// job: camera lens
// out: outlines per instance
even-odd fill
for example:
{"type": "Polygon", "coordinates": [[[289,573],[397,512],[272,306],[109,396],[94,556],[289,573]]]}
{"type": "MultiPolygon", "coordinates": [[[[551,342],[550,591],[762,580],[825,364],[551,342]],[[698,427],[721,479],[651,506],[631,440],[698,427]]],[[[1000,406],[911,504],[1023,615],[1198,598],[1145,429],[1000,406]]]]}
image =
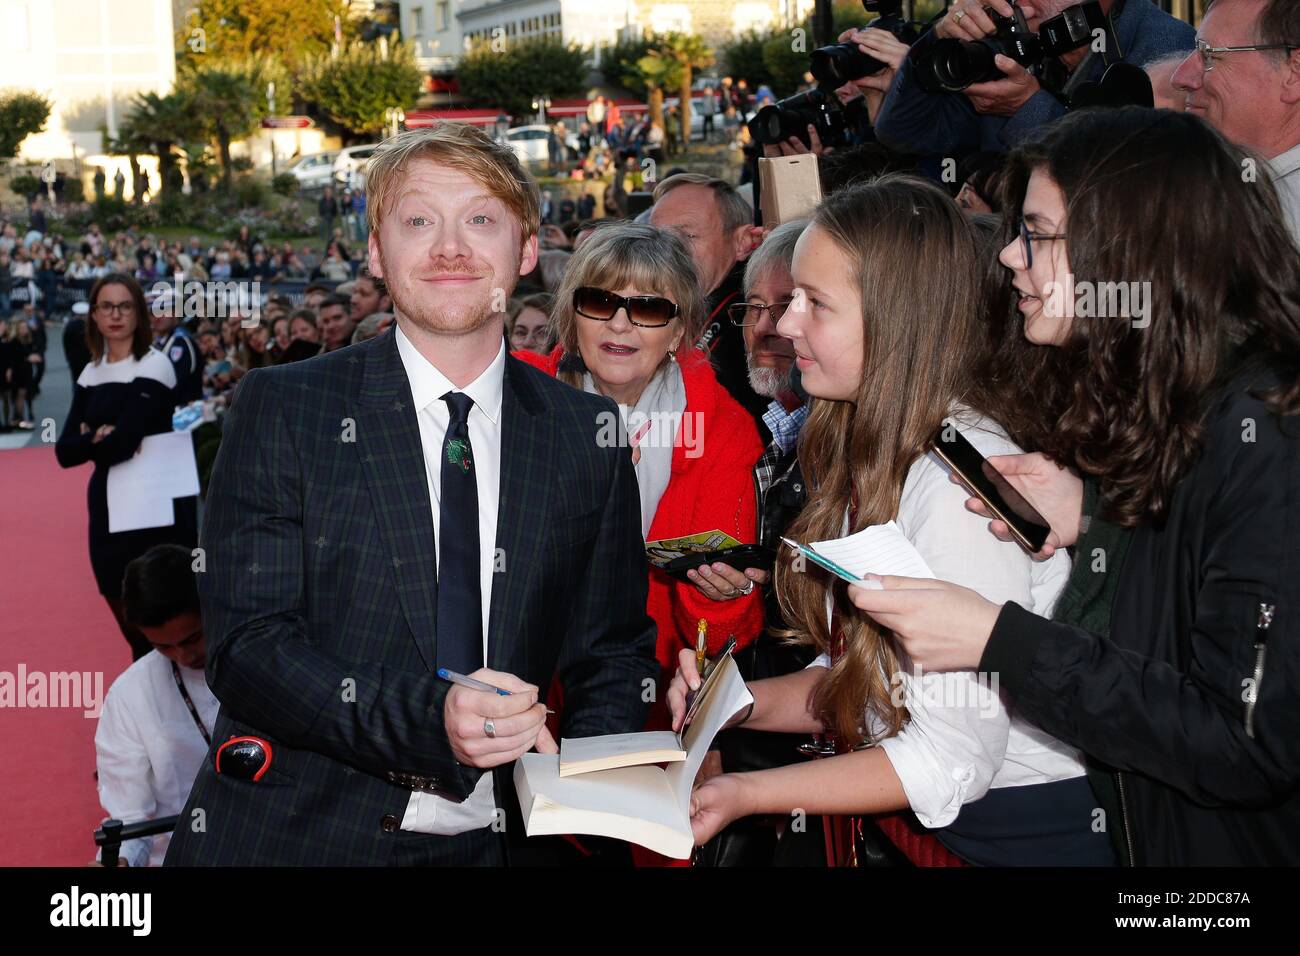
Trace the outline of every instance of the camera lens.
{"type": "Polygon", "coordinates": [[[879,60],[862,52],[854,43],[843,43],[816,49],[810,55],[810,71],[819,83],[829,88],[836,88],[859,78],[876,74],[884,68],[884,64],[879,60]]]}

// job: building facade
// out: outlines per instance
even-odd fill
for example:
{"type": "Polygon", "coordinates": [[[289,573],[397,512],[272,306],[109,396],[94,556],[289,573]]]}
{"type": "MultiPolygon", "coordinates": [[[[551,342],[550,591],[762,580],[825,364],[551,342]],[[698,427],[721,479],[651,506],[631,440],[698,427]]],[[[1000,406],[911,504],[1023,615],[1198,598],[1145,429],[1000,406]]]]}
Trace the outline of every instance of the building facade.
{"type": "Polygon", "coordinates": [[[175,74],[172,0],[0,0],[0,87],[33,90],[46,96],[54,104],[44,132],[28,137],[21,146],[20,161],[84,160],[102,153],[101,126],[114,136],[135,95],[149,91],[165,94],[173,85],[175,74]]]}

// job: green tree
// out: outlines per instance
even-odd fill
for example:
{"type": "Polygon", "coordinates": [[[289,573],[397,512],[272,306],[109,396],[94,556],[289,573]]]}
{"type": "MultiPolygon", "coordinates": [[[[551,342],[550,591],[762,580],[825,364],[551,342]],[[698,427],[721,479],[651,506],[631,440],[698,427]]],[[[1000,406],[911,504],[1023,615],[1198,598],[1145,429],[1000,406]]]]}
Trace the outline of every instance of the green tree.
{"type": "Polygon", "coordinates": [[[530,112],[533,98],[543,96],[554,98],[581,95],[588,68],[588,53],[576,44],[565,44],[553,38],[536,38],[509,43],[500,49],[494,49],[494,41],[482,40],[472,44],[458,62],[457,77],[462,93],[475,105],[498,107],[515,117],[530,112]]]}
{"type": "Polygon", "coordinates": [[[639,61],[651,51],[652,45],[649,36],[643,35],[635,39],[626,41],[620,41],[607,51],[603,64],[602,72],[607,82],[623,88],[643,99],[648,99],[649,92],[644,78],[638,66],[639,61]]]}
{"type": "Polygon", "coordinates": [[[331,119],[358,137],[377,133],[385,127],[387,110],[394,108],[405,110],[413,107],[418,99],[422,74],[415,61],[414,49],[410,44],[388,43],[386,56],[381,44],[356,42],[350,44],[335,57],[327,53],[311,58],[305,65],[299,81],[303,98],[315,104],[331,119]]]}
{"type": "MultiPolygon", "coordinates": [[[[792,94],[804,81],[804,75],[809,69],[809,58],[815,46],[811,17],[800,24],[801,35],[794,30],[770,32],[762,45],[764,65],[770,75],[774,93],[780,97],[792,94]]],[[[875,17],[865,13],[860,4],[839,2],[832,7],[833,32],[832,41],[846,30],[864,26],[875,17]]]]}
{"type": "Polygon", "coordinates": [[[100,128],[104,152],[110,155],[127,155],[131,172],[132,202],[139,205],[143,198],[143,178],[139,160],[139,155],[151,153],[151,143],[128,117],[119,123],[116,137],[109,135],[106,126],[101,124],[100,128]]]}
{"type": "Polygon", "coordinates": [[[639,76],[639,82],[647,92],[647,102],[650,121],[663,125],[663,110],[664,90],[679,85],[681,70],[677,61],[656,49],[652,49],[637,61],[636,66],[639,76]]]}
{"type": "Polygon", "coordinates": [[[44,131],[52,106],[48,99],[39,93],[20,90],[0,91],[0,160],[14,158],[25,137],[44,131]]]}
{"type": "Polygon", "coordinates": [[[197,57],[185,62],[186,67],[178,78],[177,91],[187,100],[206,140],[215,140],[220,158],[223,191],[230,192],[232,168],[230,143],[248,136],[258,129],[262,118],[267,115],[266,89],[269,82],[276,82],[278,97],[288,98],[289,80],[282,67],[271,58],[259,56],[240,61],[207,60],[197,57]]]}
{"type": "Polygon", "coordinates": [[[713,50],[697,35],[672,31],[654,37],[657,52],[676,65],[676,82],[684,141],[683,146],[689,145],[691,128],[691,98],[694,70],[707,68],[715,62],[713,50]]]}
{"type": "Polygon", "coordinates": [[[775,80],[767,66],[764,59],[764,45],[772,35],[751,29],[725,44],[719,52],[722,66],[725,74],[737,78],[743,78],[754,88],[763,84],[774,84],[775,80]]]}
{"type": "Polygon", "coordinates": [[[293,69],[316,54],[328,52],[334,40],[334,20],[338,17],[345,42],[355,35],[358,23],[347,16],[348,0],[199,0],[191,14],[176,25],[176,50],[181,57],[201,56],[223,61],[243,61],[258,55],[275,54],[293,69]]]}
{"type": "Polygon", "coordinates": [[[137,142],[145,142],[158,159],[161,191],[164,196],[178,192],[182,181],[173,148],[202,135],[201,125],[190,97],[178,89],[164,96],[151,92],[140,94],[134,100],[126,121],[137,142]]]}

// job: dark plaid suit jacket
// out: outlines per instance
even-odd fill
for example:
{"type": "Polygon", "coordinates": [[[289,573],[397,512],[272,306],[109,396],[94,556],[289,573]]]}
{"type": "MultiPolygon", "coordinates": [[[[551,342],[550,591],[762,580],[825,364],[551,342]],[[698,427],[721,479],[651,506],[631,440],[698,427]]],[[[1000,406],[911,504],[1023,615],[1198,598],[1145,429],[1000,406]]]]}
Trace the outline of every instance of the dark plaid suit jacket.
{"type": "MultiPolygon", "coordinates": [[[[392,333],[306,362],[248,373],[227,422],[207,501],[202,540],[207,565],[199,580],[207,648],[206,678],[221,706],[212,749],[198,775],[168,851],[167,864],[388,864],[411,792],[388,781],[390,771],[430,777],[453,800],[469,795],[483,772],[456,762],[443,729],[443,705],[449,686],[434,675],[437,647],[435,550],[429,493],[417,419],[405,371],[392,333]],[[274,748],[270,771],[256,783],[214,773],[214,748],[234,734],[263,736],[274,748]]],[[[656,677],[654,624],[646,613],[647,581],[636,484],[628,449],[597,444],[602,415],[615,407],[507,357],[503,396],[498,561],[491,594],[488,665],[546,689],[557,674],[566,692],[561,735],[571,737],[641,730],[646,714],[645,681],[656,677]]],[[[495,772],[496,804],[507,812],[506,843],[524,839],[508,767],[495,772]]]]}

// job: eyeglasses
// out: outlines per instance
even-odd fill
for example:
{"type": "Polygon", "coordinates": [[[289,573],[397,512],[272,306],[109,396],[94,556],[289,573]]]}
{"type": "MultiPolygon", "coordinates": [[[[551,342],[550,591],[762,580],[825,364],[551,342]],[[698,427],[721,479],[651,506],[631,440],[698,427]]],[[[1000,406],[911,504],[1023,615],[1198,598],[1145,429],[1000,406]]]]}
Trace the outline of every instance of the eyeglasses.
{"type": "Polygon", "coordinates": [[[1025,258],[1025,269],[1032,268],[1032,243],[1038,241],[1064,240],[1068,237],[1063,233],[1056,234],[1034,233],[1029,230],[1024,218],[1019,218],[1019,234],[1025,258]]]}
{"type": "Polygon", "coordinates": [[[632,296],[626,297],[594,287],[578,287],[574,293],[574,308],[579,315],[599,321],[610,321],[621,308],[625,309],[630,322],[634,325],[646,328],[657,328],[665,326],[680,313],[679,307],[669,299],[658,296],[632,296]]]}
{"type": "Polygon", "coordinates": [[[96,314],[106,317],[116,314],[124,317],[132,313],[135,308],[135,303],[131,301],[117,303],[100,303],[96,305],[95,310],[96,314]]]}
{"type": "Polygon", "coordinates": [[[727,311],[732,323],[739,327],[751,327],[757,324],[762,318],[765,312],[769,314],[773,323],[779,321],[789,306],[792,300],[784,300],[771,305],[744,303],[736,303],[729,306],[727,311]]]}
{"type": "Polygon", "coordinates": [[[1203,74],[1213,70],[1218,56],[1226,53],[1239,52],[1276,50],[1280,49],[1289,51],[1300,47],[1294,44],[1259,44],[1215,47],[1198,38],[1195,42],[1195,51],[1199,58],[1203,74]]]}

